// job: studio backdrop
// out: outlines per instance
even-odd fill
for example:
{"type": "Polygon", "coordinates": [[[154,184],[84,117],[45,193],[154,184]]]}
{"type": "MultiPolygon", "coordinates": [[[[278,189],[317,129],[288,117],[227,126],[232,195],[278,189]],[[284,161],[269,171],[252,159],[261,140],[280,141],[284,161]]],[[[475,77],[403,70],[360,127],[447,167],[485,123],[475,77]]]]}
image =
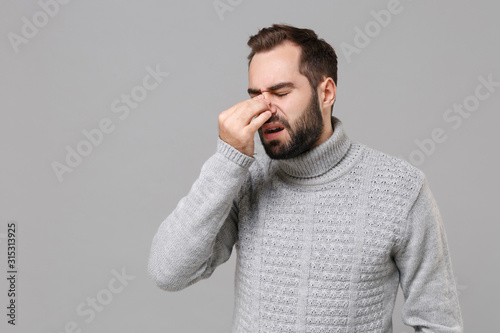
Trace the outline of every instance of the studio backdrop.
{"type": "MultiPolygon", "coordinates": [[[[466,332],[497,332],[499,267],[498,168],[500,85],[499,4],[494,1],[423,1],[401,0],[354,1],[262,1],[234,0],[160,1],[37,0],[0,2],[0,111],[0,270],[0,332],[96,332],[229,332],[232,314],[235,261],[235,251],[229,261],[217,268],[212,277],[177,293],[159,290],[146,272],[152,238],[160,224],[189,190],[204,162],[215,152],[218,134],[217,115],[247,97],[247,37],[276,22],[312,29],[335,48],[339,59],[337,99],[332,113],[341,120],[351,139],[407,161],[425,171],[445,224],[466,332]]],[[[395,333],[414,331],[401,323],[402,296],[400,291],[393,319],[395,333]]]]}

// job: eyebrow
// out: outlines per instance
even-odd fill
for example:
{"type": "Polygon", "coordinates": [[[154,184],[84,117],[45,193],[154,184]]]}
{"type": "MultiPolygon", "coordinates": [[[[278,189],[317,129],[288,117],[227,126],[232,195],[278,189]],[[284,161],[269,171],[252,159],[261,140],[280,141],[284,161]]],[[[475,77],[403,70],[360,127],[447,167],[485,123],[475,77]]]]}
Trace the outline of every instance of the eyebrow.
{"type": "MultiPolygon", "coordinates": [[[[263,91],[275,91],[284,88],[293,88],[296,86],[291,82],[281,82],[267,88],[268,89],[263,91]]],[[[263,92],[259,89],[248,88],[248,94],[252,95],[250,94],[258,95],[262,93],[263,92]]]]}

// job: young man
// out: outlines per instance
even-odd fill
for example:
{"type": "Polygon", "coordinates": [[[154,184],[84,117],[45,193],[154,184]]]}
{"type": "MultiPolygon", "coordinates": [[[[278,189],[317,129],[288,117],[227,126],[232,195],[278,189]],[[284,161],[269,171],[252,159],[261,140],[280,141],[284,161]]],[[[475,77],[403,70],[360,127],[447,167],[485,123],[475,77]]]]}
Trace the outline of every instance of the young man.
{"type": "Polygon", "coordinates": [[[252,98],[237,104],[220,114],[217,152],[207,161],[189,193],[161,225],[153,241],[148,271],[161,289],[179,290],[210,276],[216,267],[228,259],[234,245],[238,253],[232,332],[392,332],[392,314],[399,284],[405,296],[402,320],[419,332],[462,332],[462,322],[445,233],[437,207],[422,172],[405,162],[350,141],[341,122],[331,114],[336,95],[337,59],[333,48],[311,30],[273,24],[249,39],[249,93],[252,98]],[[267,156],[254,156],[254,134],[258,131],[267,156]]]}

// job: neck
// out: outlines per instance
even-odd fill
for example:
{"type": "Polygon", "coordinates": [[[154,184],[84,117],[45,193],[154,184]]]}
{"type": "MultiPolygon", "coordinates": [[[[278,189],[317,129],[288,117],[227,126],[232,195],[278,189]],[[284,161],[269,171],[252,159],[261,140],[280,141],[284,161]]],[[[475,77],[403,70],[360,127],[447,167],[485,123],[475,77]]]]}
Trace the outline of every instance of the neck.
{"type": "Polygon", "coordinates": [[[332,126],[333,119],[328,118],[325,122],[324,120],[324,127],[321,133],[321,135],[319,139],[315,142],[311,148],[314,148],[320,145],[325,142],[332,136],[333,132],[333,124],[332,126]]]}
{"type": "Polygon", "coordinates": [[[324,139],[318,140],[318,144],[311,149],[294,158],[274,161],[281,170],[290,176],[297,178],[311,178],[321,176],[337,165],[347,152],[352,143],[345,133],[342,123],[336,118],[332,116],[330,124],[330,130],[323,133],[324,139]]]}

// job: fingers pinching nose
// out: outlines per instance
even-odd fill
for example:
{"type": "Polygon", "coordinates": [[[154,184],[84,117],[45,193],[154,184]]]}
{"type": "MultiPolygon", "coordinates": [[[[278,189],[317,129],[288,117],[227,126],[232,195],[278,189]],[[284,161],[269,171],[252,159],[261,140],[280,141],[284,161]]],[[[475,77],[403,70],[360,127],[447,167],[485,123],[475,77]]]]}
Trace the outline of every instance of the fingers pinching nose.
{"type": "Polygon", "coordinates": [[[261,99],[268,104],[271,102],[261,93],[262,94],[257,95],[256,99],[257,97],[257,99],[261,99]]]}
{"type": "Polygon", "coordinates": [[[263,99],[266,103],[267,104],[270,106],[271,104],[271,102],[268,98],[263,92],[261,95],[262,97],[263,95],[263,99]]]}
{"type": "Polygon", "coordinates": [[[265,93],[262,93],[257,96],[258,99],[262,99],[267,105],[272,114],[275,114],[277,112],[277,108],[276,107],[272,105],[271,101],[263,94],[265,93]]]}

